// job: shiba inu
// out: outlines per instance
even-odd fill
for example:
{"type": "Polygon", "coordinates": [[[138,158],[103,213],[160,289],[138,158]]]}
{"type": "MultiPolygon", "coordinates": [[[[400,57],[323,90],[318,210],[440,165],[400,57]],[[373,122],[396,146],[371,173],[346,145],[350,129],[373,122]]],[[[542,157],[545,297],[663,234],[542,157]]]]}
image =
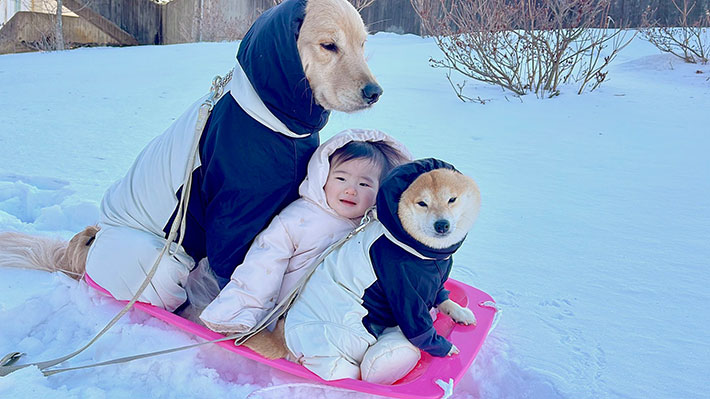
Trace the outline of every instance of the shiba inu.
{"type": "Polygon", "coordinates": [[[246,342],[246,346],[268,357],[279,357],[287,353],[323,379],[355,378],[387,384],[398,380],[415,366],[423,350],[434,356],[448,356],[458,354],[458,349],[436,333],[429,310],[435,308],[462,324],[475,324],[475,315],[448,298],[448,293],[443,286],[452,267],[452,255],[461,245],[477,217],[480,206],[480,193],[474,180],[455,170],[450,164],[434,159],[425,159],[399,166],[382,181],[377,197],[377,219],[327,256],[317,267],[282,323],[278,325],[274,333],[260,333],[246,342]]]}

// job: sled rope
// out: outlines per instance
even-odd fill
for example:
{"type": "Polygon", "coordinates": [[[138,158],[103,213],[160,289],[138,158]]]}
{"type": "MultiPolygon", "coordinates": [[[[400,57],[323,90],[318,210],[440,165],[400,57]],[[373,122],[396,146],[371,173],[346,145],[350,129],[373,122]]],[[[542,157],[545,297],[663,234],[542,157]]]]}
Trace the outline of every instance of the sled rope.
{"type": "Polygon", "coordinates": [[[238,333],[229,335],[218,339],[162,350],[118,358],[102,362],[81,366],[50,370],[42,369],[43,374],[46,376],[57,374],[63,372],[90,368],[128,362],[136,360],[171,353],[189,349],[208,344],[216,343],[225,341],[234,340],[236,345],[240,345],[248,339],[261,331],[287,311],[315,270],[317,265],[321,263],[329,254],[349,240],[371,222],[375,219],[374,212],[374,207],[371,207],[366,213],[358,227],[352,231],[345,237],[329,247],[314,263],[312,268],[307,275],[302,278],[285,298],[281,300],[269,314],[247,333],[238,333]]]}
{"type": "Polygon", "coordinates": [[[63,372],[90,368],[123,363],[135,360],[171,353],[193,348],[208,344],[221,342],[235,339],[235,335],[213,340],[201,342],[189,345],[163,350],[118,358],[102,362],[81,366],[58,369],[44,370],[42,371],[45,376],[49,376],[63,372]]]}
{"type": "MultiPolygon", "coordinates": [[[[53,373],[45,369],[59,364],[76,356],[88,348],[110,329],[118,320],[130,310],[151,281],[156,272],[162,258],[167,253],[172,257],[176,252],[170,251],[171,246],[175,240],[179,230],[180,234],[176,247],[176,251],[180,246],[184,237],[185,225],[185,217],[191,189],[193,167],[198,155],[198,150],[200,138],[210,114],[214,106],[224,93],[224,88],[231,78],[233,72],[231,71],[223,78],[219,76],[214,78],[209,96],[200,107],[198,114],[198,118],[195,129],[195,137],[191,148],[190,157],[186,167],[183,188],[176,213],[166,243],[146,277],[134,296],[116,316],[92,339],[86,345],[67,355],[51,360],[20,365],[9,365],[7,361],[0,365],[0,377],[30,366],[37,366],[46,376],[53,373]]],[[[9,358],[14,361],[21,355],[14,355],[9,358]]]]}
{"type": "Polygon", "coordinates": [[[350,239],[376,218],[374,205],[365,214],[360,225],[345,237],[329,247],[313,264],[312,268],[280,302],[260,322],[247,332],[234,334],[218,339],[180,347],[125,357],[88,365],[61,369],[47,369],[74,357],[89,347],[111,328],[122,316],[130,310],[152,279],[162,258],[166,252],[171,256],[177,254],[169,249],[180,231],[175,251],[179,249],[183,239],[186,225],[185,218],[189,201],[192,181],[192,174],[194,163],[197,158],[199,141],[207,120],[214,106],[224,93],[224,87],[232,79],[233,69],[223,78],[217,76],[213,81],[210,95],[200,107],[190,159],[186,168],[184,184],[175,218],[173,222],[165,245],[146,277],[134,296],[126,305],[88,344],[76,351],[63,357],[47,361],[15,366],[9,366],[22,355],[16,352],[7,355],[8,361],[3,358],[4,364],[0,362],[0,376],[4,376],[14,371],[31,366],[37,366],[45,376],[56,374],[61,372],[128,362],[134,360],[180,351],[203,345],[231,340],[235,340],[235,345],[240,345],[253,336],[260,332],[286,313],[319,264],[323,259],[350,239]]]}
{"type": "Polygon", "coordinates": [[[358,227],[353,230],[345,237],[333,244],[325,251],[311,264],[310,269],[298,282],[284,298],[276,304],[272,310],[260,321],[246,333],[236,334],[240,336],[235,341],[235,345],[240,345],[266,328],[286,313],[305,286],[321,262],[336,249],[340,247],[349,240],[361,231],[374,220],[376,220],[376,215],[375,206],[371,206],[365,213],[358,227]]]}

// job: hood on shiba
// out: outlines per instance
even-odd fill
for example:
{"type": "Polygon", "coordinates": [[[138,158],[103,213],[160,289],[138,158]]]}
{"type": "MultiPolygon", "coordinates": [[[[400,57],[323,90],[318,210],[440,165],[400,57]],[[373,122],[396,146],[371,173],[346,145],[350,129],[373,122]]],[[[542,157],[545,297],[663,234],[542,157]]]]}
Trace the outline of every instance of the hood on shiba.
{"type": "Polygon", "coordinates": [[[457,171],[454,166],[438,159],[428,158],[401,165],[392,170],[381,183],[376,199],[377,209],[377,217],[394,239],[398,245],[403,244],[425,257],[441,260],[445,259],[455,252],[462,244],[464,240],[447,248],[438,249],[427,246],[414,239],[403,227],[398,215],[399,203],[402,195],[411,184],[421,175],[436,169],[444,168],[457,171]]]}
{"type": "Polygon", "coordinates": [[[407,149],[403,144],[387,134],[381,131],[372,129],[348,129],[340,132],[319,146],[312,156],[308,164],[306,177],[299,187],[299,192],[300,196],[306,198],[315,203],[332,214],[336,214],[334,210],[327,204],[324,188],[330,168],[329,157],[338,149],[353,141],[383,141],[387,143],[397,150],[400,154],[408,160],[411,160],[411,155],[407,149]]]}
{"type": "Polygon", "coordinates": [[[306,0],[287,0],[263,13],[253,24],[241,42],[237,56],[238,62],[257,94],[268,110],[294,133],[301,135],[319,131],[328,122],[329,112],[315,102],[311,88],[304,73],[297,47],[297,40],[305,15],[306,0]]]}

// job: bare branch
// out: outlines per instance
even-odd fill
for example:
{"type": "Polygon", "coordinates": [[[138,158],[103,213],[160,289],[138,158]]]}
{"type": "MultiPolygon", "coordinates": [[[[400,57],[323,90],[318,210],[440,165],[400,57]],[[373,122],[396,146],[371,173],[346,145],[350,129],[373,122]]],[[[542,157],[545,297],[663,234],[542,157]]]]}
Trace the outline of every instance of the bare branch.
{"type": "Polygon", "coordinates": [[[661,26],[654,17],[656,10],[647,8],[642,17],[642,24],[641,33],[643,38],[655,46],[661,51],[669,53],[689,63],[696,63],[707,64],[710,57],[710,10],[706,10],[694,21],[690,21],[690,14],[697,4],[688,0],[672,0],[673,5],[678,13],[677,26],[673,27],[661,26]]]}
{"type": "MultiPolygon", "coordinates": [[[[456,71],[471,79],[500,86],[518,95],[534,93],[539,97],[558,96],[560,84],[579,83],[579,94],[588,87],[592,91],[605,80],[607,72],[603,70],[631,40],[625,30],[614,29],[608,15],[610,4],[608,0],[410,0],[421,20],[424,33],[432,36],[444,55],[443,59],[431,61],[432,66],[456,71]]],[[[461,97],[461,91],[452,83],[457,96],[461,97]]]]}

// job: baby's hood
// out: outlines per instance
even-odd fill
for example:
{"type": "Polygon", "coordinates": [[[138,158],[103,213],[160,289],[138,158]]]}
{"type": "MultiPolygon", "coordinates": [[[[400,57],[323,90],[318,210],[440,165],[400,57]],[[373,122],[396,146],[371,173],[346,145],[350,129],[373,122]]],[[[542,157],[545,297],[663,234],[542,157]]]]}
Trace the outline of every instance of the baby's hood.
{"type": "Polygon", "coordinates": [[[307,169],[307,176],[300,186],[299,191],[300,196],[314,202],[326,210],[335,214],[335,211],[328,205],[323,188],[326,182],[330,167],[329,158],[335,151],[352,141],[384,141],[400,152],[407,162],[411,159],[411,154],[403,144],[387,134],[381,131],[372,129],[348,129],[337,134],[320,145],[313,154],[309,162],[307,169]]]}

